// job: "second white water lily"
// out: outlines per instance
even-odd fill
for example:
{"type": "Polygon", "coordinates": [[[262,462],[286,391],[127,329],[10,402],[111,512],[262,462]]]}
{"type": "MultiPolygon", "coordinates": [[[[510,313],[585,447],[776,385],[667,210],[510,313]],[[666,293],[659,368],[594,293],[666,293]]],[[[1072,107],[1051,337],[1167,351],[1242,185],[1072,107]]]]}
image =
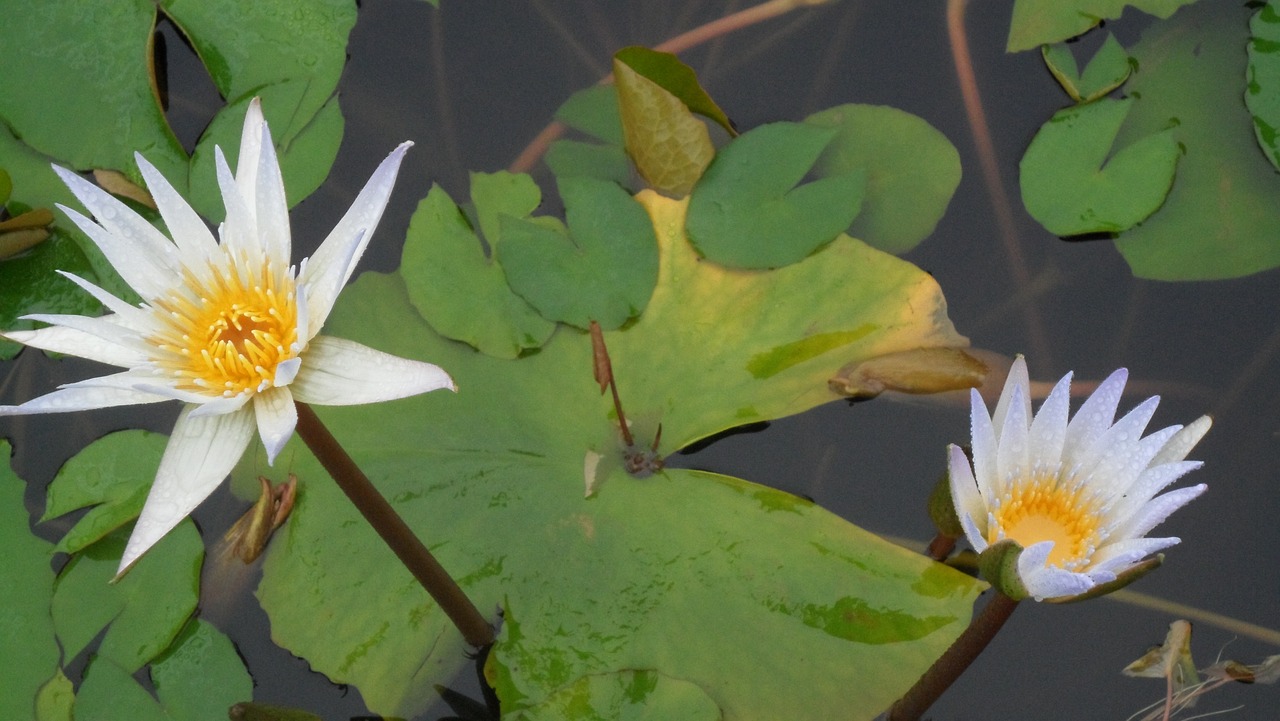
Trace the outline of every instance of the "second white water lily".
{"type": "Polygon", "coordinates": [[[289,219],[280,169],[258,99],[251,101],[246,115],[235,175],[218,148],[216,155],[218,180],[227,214],[216,240],[205,223],[154,167],[138,154],[137,163],[172,237],[172,241],[123,203],[69,170],[54,168],[93,217],[59,206],[94,242],[143,302],[135,307],[78,276],[63,273],[108,308],[106,316],[32,315],[26,318],[50,324],[44,329],[4,333],[4,337],[36,348],[83,357],[127,369],[121,372],[77,382],[17,406],[0,406],[0,415],[48,413],[177,400],[187,403],[174,428],[153,485],[119,566],[122,573],[207,497],[234,467],[257,431],[272,462],[293,433],[297,420],[295,400],[323,405],[347,405],[379,402],[454,386],[449,376],[436,365],[389,355],[354,342],[318,334],[365,249],[384,210],[409,142],[398,147],[381,163],[348,211],[310,259],[292,267],[289,219]]]}
{"type": "Polygon", "coordinates": [[[1027,593],[1038,600],[1079,595],[1108,582],[1149,556],[1180,541],[1176,538],[1148,538],[1144,535],[1207,488],[1202,484],[1157,495],[1180,477],[1202,465],[1185,457],[1211,427],[1207,415],[1184,427],[1176,425],[1141,437],[1158,404],[1158,397],[1149,398],[1116,422],[1114,418],[1128,374],[1122,368],[1106,378],[1069,421],[1070,373],[1059,381],[1033,417],[1026,363],[1020,356],[1014,363],[994,413],[990,416],[976,390],[971,399],[972,465],[962,449],[954,445],[949,448],[950,485],[956,511],[970,544],[979,552],[1007,538],[1023,547],[1016,573],[1027,593]]]}

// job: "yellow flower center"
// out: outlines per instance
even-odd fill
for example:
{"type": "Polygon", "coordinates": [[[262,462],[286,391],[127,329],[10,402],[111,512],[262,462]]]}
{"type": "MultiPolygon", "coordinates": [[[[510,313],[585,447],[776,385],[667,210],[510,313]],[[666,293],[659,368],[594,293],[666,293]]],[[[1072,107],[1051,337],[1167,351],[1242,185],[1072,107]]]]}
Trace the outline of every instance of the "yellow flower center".
{"type": "Polygon", "coordinates": [[[277,273],[265,260],[252,266],[252,273],[232,271],[226,273],[214,272],[208,281],[203,282],[189,275],[170,297],[153,302],[165,329],[149,340],[162,352],[156,359],[156,365],[178,379],[178,389],[227,397],[264,390],[273,384],[278,364],[298,356],[297,309],[295,283],[288,273],[277,273]]]}
{"type": "Polygon", "coordinates": [[[1010,484],[1009,490],[992,511],[995,521],[988,533],[990,543],[1007,537],[1024,547],[1044,541],[1055,542],[1046,564],[1069,570],[1077,570],[1088,562],[1100,541],[1099,525],[1101,520],[1096,502],[1082,496],[1080,486],[1062,483],[1056,474],[1043,474],[1030,479],[1020,479],[1010,484]]]}

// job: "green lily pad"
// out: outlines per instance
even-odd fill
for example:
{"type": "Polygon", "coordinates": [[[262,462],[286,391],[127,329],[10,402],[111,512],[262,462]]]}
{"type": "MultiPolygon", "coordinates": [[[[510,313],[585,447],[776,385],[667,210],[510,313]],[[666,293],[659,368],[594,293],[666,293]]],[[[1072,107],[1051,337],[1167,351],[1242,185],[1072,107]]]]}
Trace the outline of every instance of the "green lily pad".
{"type": "Polygon", "coordinates": [[[150,489],[161,457],[168,440],[167,436],[139,430],[129,430],[109,434],[95,441],[65,463],[48,487],[46,507],[42,522],[88,506],[93,506],[62,538],[55,550],[74,553],[99,540],[111,532],[138,517],[150,489]]]}
{"type": "Polygon", "coordinates": [[[0,687],[0,718],[13,719],[30,718],[34,715],[38,691],[57,673],[59,657],[49,605],[53,596],[52,545],[32,534],[23,499],[25,485],[9,468],[10,444],[0,439],[0,524],[0,544],[6,550],[0,556],[0,638],[4,639],[4,653],[0,654],[0,671],[5,681],[0,687]]]}
{"type": "Polygon", "coordinates": [[[866,170],[859,169],[798,185],[837,134],[835,130],[797,123],[780,122],[761,126],[741,135],[720,150],[692,193],[687,222],[690,240],[708,259],[731,267],[755,269],[775,268],[796,262],[831,241],[847,229],[860,210],[866,183],[866,170]]]}
{"type": "Polygon", "coordinates": [[[234,703],[252,696],[253,684],[231,640],[207,623],[194,618],[185,626],[172,645],[151,665],[150,675],[155,687],[155,698],[146,690],[121,666],[105,655],[96,657],[90,662],[75,704],[76,718],[115,719],[134,721],[218,721],[228,719],[228,710],[234,703]]]}
{"type": "Polygon", "coordinates": [[[1228,4],[1202,2],[1149,29],[1130,51],[1142,68],[1126,85],[1130,95],[1140,96],[1115,141],[1120,148],[1148,135],[1172,129],[1173,138],[1185,149],[1174,184],[1161,210],[1117,239],[1116,244],[1137,277],[1167,280],[1214,279],[1236,277],[1280,266],[1280,246],[1275,233],[1280,224],[1280,176],[1259,150],[1250,129],[1254,120],[1241,100],[1246,91],[1247,9],[1228,4]]]}
{"type": "Polygon", "coordinates": [[[51,608],[57,636],[66,657],[76,656],[106,627],[98,653],[130,674],[155,657],[172,643],[197,605],[200,564],[203,559],[203,544],[191,520],[187,518],[159,543],[119,582],[110,583],[116,573],[130,528],[118,529],[74,556],[59,575],[55,585],[51,608]]]}
{"type": "Polygon", "coordinates": [[[588,88],[575,93],[556,111],[556,119],[599,142],[591,142],[569,139],[558,140],[550,146],[544,160],[557,178],[584,176],[615,182],[629,188],[634,176],[633,168],[624,148],[624,136],[616,88],[612,84],[588,88]]]}
{"type": "Polygon", "coordinates": [[[1172,185],[1180,151],[1171,130],[1156,132],[1111,152],[1112,144],[1135,100],[1104,99],[1059,111],[1039,130],[1020,162],[1021,193],[1028,212],[1049,231],[1060,236],[1124,231],[1145,220],[1161,206],[1172,185]]]}
{"type": "Polygon", "coordinates": [[[715,150],[705,123],[694,116],[683,100],[658,83],[633,69],[621,57],[624,51],[618,51],[613,64],[627,150],[642,177],[656,190],[677,197],[682,197],[688,194],[714,156],[715,150]]]}
{"type": "Polygon", "coordinates": [[[1015,0],[1007,46],[1007,52],[1026,50],[1043,44],[1060,42],[1084,33],[1104,21],[1119,18],[1126,7],[1132,7],[1162,19],[1167,19],[1182,6],[1195,2],[1195,0],[1015,0]]]}
{"type": "MultiPolygon", "coordinates": [[[[72,683],[59,669],[51,679],[42,686],[36,698],[35,713],[36,721],[73,721],[73,710],[75,698],[75,691],[72,683]]],[[[49,643],[52,648],[54,642],[51,637],[49,643]]]]}
{"type": "Polygon", "coordinates": [[[1271,0],[1255,13],[1250,22],[1251,37],[1248,47],[1248,59],[1246,103],[1253,116],[1255,134],[1258,142],[1273,165],[1280,170],[1280,0],[1271,0]]]}
{"type": "Polygon", "coordinates": [[[616,328],[643,310],[652,292],[657,271],[658,259],[652,226],[643,209],[617,184],[584,177],[560,178],[559,189],[566,206],[567,230],[556,221],[527,220],[505,215],[501,225],[502,241],[496,252],[509,286],[548,320],[567,323],[585,329],[593,319],[606,329],[616,328]]]}
{"type": "MultiPolygon", "coordinates": [[[[587,334],[563,327],[536,353],[513,360],[497,359],[440,337],[417,315],[401,275],[364,274],[343,296],[328,324],[335,335],[373,342],[388,352],[438,363],[457,379],[460,394],[422,396],[379,406],[322,409],[326,424],[487,616],[501,604],[512,611],[491,659],[506,712],[534,708],[582,677],[647,669],[695,684],[731,717],[804,717],[855,704],[846,717],[869,719],[884,709],[960,633],[980,585],[971,579],[888,544],[799,497],[739,480],[688,470],[666,470],[641,480],[622,472],[622,446],[610,403],[592,377],[592,347],[587,334]],[[597,456],[598,490],[585,498],[586,462],[597,456]],[[801,652],[823,674],[804,673],[793,661],[801,652]],[[742,628],[752,628],[749,654],[742,645],[742,628]]],[[[916,267],[843,236],[812,257],[777,271],[740,271],[701,261],[683,234],[683,203],[647,191],[639,196],[658,232],[661,272],[648,306],[635,322],[605,334],[623,400],[645,447],[661,422],[660,456],[734,425],[791,414],[837,398],[825,383],[847,361],[910,348],[964,345],[947,320],[938,284],[916,267]]],[[[412,717],[437,697],[433,687],[467,663],[460,635],[309,457],[298,456],[296,473],[310,481],[267,553],[259,597],[271,617],[274,639],[338,682],[354,684],[377,713],[412,717]]]]}
{"type": "Polygon", "coordinates": [[[722,718],[720,709],[698,686],[683,679],[673,678],[652,670],[627,670],[618,672],[585,676],[558,691],[537,706],[522,709],[509,716],[515,721],[594,721],[600,719],[613,719],[619,721],[716,721],[722,718]]]}
{"type": "Polygon", "coordinates": [[[816,168],[823,175],[840,175],[865,167],[867,175],[865,194],[861,209],[848,232],[879,249],[898,254],[908,251],[932,233],[945,212],[961,178],[961,166],[958,152],[944,135],[918,116],[891,107],[855,104],[846,104],[821,111],[804,119],[806,124],[837,129],[837,135],[819,159],[816,168]]]}
{"type": "Polygon", "coordinates": [[[554,331],[555,324],[543,318],[508,286],[503,270],[492,258],[500,241],[501,215],[524,219],[539,205],[541,194],[529,176],[506,173],[486,174],[472,174],[472,194],[488,254],[466,216],[441,187],[434,186],[411,218],[401,261],[407,272],[409,296],[419,312],[439,334],[468,343],[489,355],[513,359],[523,351],[539,347],[554,331]],[[466,305],[455,302],[460,296],[470,299],[466,305]]]}
{"type": "Polygon", "coordinates": [[[1134,69],[1128,55],[1112,34],[1108,33],[1107,38],[1081,74],[1070,46],[1064,43],[1042,46],[1042,56],[1051,73],[1072,99],[1076,103],[1090,102],[1104,96],[1122,85],[1134,69]]]}

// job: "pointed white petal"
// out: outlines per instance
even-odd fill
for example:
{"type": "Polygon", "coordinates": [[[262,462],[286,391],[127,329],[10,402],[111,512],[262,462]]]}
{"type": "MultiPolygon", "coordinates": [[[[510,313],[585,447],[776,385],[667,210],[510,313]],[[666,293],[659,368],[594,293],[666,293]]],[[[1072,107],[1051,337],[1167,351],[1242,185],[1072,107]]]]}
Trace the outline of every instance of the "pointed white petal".
{"type": "Polygon", "coordinates": [[[1056,384],[1033,418],[1028,436],[1029,460],[1032,465],[1052,466],[1061,463],[1069,412],[1071,373],[1068,373],[1056,384]]]}
{"type": "Polygon", "coordinates": [[[312,326],[310,322],[310,312],[308,308],[307,291],[306,286],[300,283],[295,286],[295,296],[297,319],[297,335],[299,348],[306,345],[318,331],[320,327],[312,326]]]}
{"type": "Polygon", "coordinates": [[[217,251],[217,242],[206,223],[158,170],[139,153],[135,153],[135,159],[148,188],[180,254],[185,266],[190,267],[205,263],[217,251]]]}
{"type": "Polygon", "coordinates": [[[1141,537],[1162,522],[1175,511],[1201,495],[1208,488],[1204,483],[1196,486],[1177,489],[1156,497],[1136,512],[1129,521],[1116,529],[1114,537],[1118,539],[1141,537]]]}
{"type": "Polygon", "coordinates": [[[297,424],[297,413],[291,392],[286,386],[270,389],[254,396],[254,409],[259,433],[266,451],[269,464],[273,464],[275,459],[292,435],[297,424]]]}
{"type": "Polygon", "coordinates": [[[336,301],[337,296],[352,274],[379,221],[391,193],[403,156],[412,143],[401,144],[380,164],[346,213],[299,274],[299,283],[308,286],[311,329],[313,333],[319,331],[336,301]]]}
{"type": "MultiPolygon", "coordinates": [[[[261,130],[260,147],[260,159],[255,171],[257,175],[256,188],[253,195],[248,196],[256,206],[256,222],[261,248],[271,263],[273,268],[282,269],[289,265],[291,248],[290,224],[284,183],[268,127],[264,123],[261,130]]],[[[242,181],[244,176],[238,176],[242,181]]]]}
{"type": "MultiPolygon", "coordinates": [[[[987,510],[986,500],[982,498],[972,472],[969,461],[960,447],[951,444],[948,448],[948,465],[949,483],[954,506],[959,517],[986,518],[987,510]]],[[[968,541],[977,548],[975,538],[970,536],[968,541]]],[[[976,535],[981,536],[980,532],[976,535]]]]}
{"type": "Polygon", "coordinates": [[[976,389],[971,389],[971,450],[974,474],[980,493],[989,501],[1002,490],[1000,481],[997,477],[996,455],[997,447],[995,432],[981,396],[976,389]]]}
{"type": "Polygon", "coordinates": [[[256,197],[256,187],[264,140],[264,132],[267,126],[261,108],[260,98],[255,97],[250,101],[245,114],[238,156],[235,178],[242,192],[242,197],[248,200],[256,197]]]}
{"type": "Polygon", "coordinates": [[[1106,572],[1120,574],[1130,566],[1164,549],[1180,543],[1180,539],[1171,537],[1169,538],[1137,538],[1127,539],[1105,546],[1094,554],[1089,572],[1106,572]]]}
{"type": "Polygon", "coordinates": [[[1143,445],[1141,435],[1153,414],[1159,401],[1159,397],[1151,397],[1128,413],[1103,434],[1083,456],[1076,459],[1082,472],[1092,477],[1096,484],[1095,491],[1102,499],[1122,495],[1147,467],[1159,446],[1152,444],[1143,445]]]}
{"type": "Polygon", "coordinates": [[[1003,481],[1007,480],[1016,483],[1020,479],[1030,478],[1028,458],[1028,433],[1030,421],[1027,388],[1019,384],[1014,384],[1008,396],[1003,426],[997,426],[997,476],[1003,481]]]}
{"type": "Polygon", "coordinates": [[[1202,466],[1201,462],[1182,461],[1182,462],[1164,464],[1146,469],[1126,491],[1123,497],[1116,498],[1106,513],[1113,519],[1116,526],[1126,523],[1130,516],[1147,503],[1165,488],[1187,473],[1202,466]]]}
{"type": "Polygon", "coordinates": [[[1204,436],[1212,425],[1212,419],[1208,416],[1202,416],[1178,432],[1155,457],[1152,461],[1152,465],[1160,464],[1183,460],[1204,436]]]}
{"type": "Polygon", "coordinates": [[[1127,369],[1118,369],[1105,379],[1079,409],[1068,425],[1066,441],[1064,447],[1064,456],[1077,461],[1085,456],[1096,441],[1112,424],[1127,378],[1127,369]]]}
{"type": "Polygon", "coordinates": [[[136,332],[120,324],[117,316],[111,314],[97,317],[91,317],[74,315],[30,314],[20,317],[25,320],[31,320],[49,324],[56,327],[69,328],[96,338],[96,344],[116,344],[146,357],[153,348],[139,337],[136,332]]]}
{"type": "Polygon", "coordinates": [[[17,406],[0,406],[0,416],[41,414],[48,413],[74,412],[102,408],[153,403],[169,400],[167,398],[131,388],[106,385],[99,386],[86,384],[68,386],[36,398],[17,406]]]}
{"type": "Polygon", "coordinates": [[[248,393],[240,393],[233,396],[214,397],[183,391],[176,389],[170,389],[177,396],[181,394],[180,399],[192,404],[191,417],[196,418],[205,416],[220,415],[237,411],[248,403],[252,396],[248,393]]]}
{"type": "MultiPolygon", "coordinates": [[[[166,258],[107,230],[72,208],[58,204],[58,208],[82,230],[97,245],[109,262],[131,288],[147,301],[163,295],[173,286],[180,273],[176,259],[166,258]]],[[[176,256],[176,251],[170,243],[171,252],[176,256]]]]}
{"type": "Polygon", "coordinates": [[[1028,373],[1024,357],[1020,353],[1015,359],[1011,367],[995,410],[991,417],[993,426],[996,431],[998,440],[1003,441],[1001,433],[1005,424],[1011,405],[1014,401],[1014,390],[1021,387],[1022,393],[1020,399],[1017,403],[1023,412],[1023,417],[1030,418],[1032,414],[1030,404],[1029,381],[1028,373]]]}
{"type": "Polygon", "coordinates": [[[33,348],[80,357],[115,366],[129,368],[148,362],[148,356],[131,346],[104,342],[99,336],[67,327],[54,326],[30,331],[12,331],[0,334],[0,336],[33,348]]]}
{"type": "Polygon", "coordinates": [[[289,385],[296,377],[301,367],[301,358],[296,357],[282,362],[277,365],[272,385],[276,387],[284,387],[289,385]]]}
{"type": "MultiPolygon", "coordinates": [[[[176,246],[144,218],[126,205],[102,189],[73,172],[54,165],[54,170],[77,198],[95,217],[97,225],[129,247],[132,257],[146,256],[148,262],[175,271],[181,267],[176,246]]],[[[125,276],[115,259],[108,255],[108,259],[125,276]]]]}
{"type": "Polygon", "coordinates": [[[299,401],[321,405],[355,405],[407,397],[443,388],[457,390],[448,374],[437,366],[384,353],[352,341],[322,335],[313,339],[304,356],[302,369],[290,387],[299,401]]]}
{"type": "Polygon", "coordinates": [[[74,283],[96,299],[114,315],[114,322],[136,332],[150,332],[154,327],[154,323],[150,320],[151,316],[149,312],[126,302],[91,282],[76,275],[62,270],[56,272],[74,283]]]}
{"type": "Polygon", "coordinates": [[[1052,566],[1046,566],[1043,559],[1047,559],[1048,552],[1043,552],[1043,557],[1038,553],[1028,557],[1028,551],[1044,544],[1036,544],[1025,549],[1019,560],[1019,576],[1030,595],[1037,601],[1049,598],[1078,595],[1092,588],[1097,582],[1088,575],[1076,573],[1052,566]]]}
{"type": "Polygon", "coordinates": [[[127,570],[140,556],[183,519],[217,487],[239,460],[249,443],[254,431],[253,413],[247,408],[238,413],[192,419],[187,408],[181,413],[171,435],[154,482],[121,560],[117,578],[127,570]]]}
{"type": "Polygon", "coordinates": [[[219,228],[222,249],[225,255],[231,259],[231,268],[237,268],[243,259],[260,257],[260,251],[257,236],[256,221],[241,188],[232,175],[225,158],[220,148],[215,147],[215,161],[218,181],[225,210],[225,217],[219,228]]]}
{"type": "Polygon", "coordinates": [[[979,517],[973,517],[967,514],[961,513],[959,518],[967,539],[976,553],[982,553],[989,545],[982,529],[977,523],[976,518],[986,518],[986,514],[979,517]]]}

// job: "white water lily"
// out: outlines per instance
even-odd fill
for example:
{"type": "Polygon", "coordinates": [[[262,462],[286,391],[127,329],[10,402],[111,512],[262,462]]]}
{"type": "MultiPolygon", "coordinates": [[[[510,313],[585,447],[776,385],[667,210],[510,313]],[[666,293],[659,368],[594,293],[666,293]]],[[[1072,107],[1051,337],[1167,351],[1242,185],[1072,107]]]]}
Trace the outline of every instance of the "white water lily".
{"type": "Polygon", "coordinates": [[[1184,427],[1174,426],[1141,437],[1160,399],[1151,397],[1113,423],[1128,373],[1121,368],[1104,380],[1068,423],[1070,374],[1060,379],[1033,418],[1026,362],[1019,356],[1013,365],[994,413],[990,417],[976,390],[971,395],[972,465],[962,449],[953,445],[948,449],[951,494],[967,539],[978,553],[1007,538],[1023,547],[1016,571],[1028,594],[1037,600],[1078,595],[1110,581],[1143,559],[1179,542],[1178,538],[1145,538],[1146,533],[1206,489],[1204,484],[1156,494],[1202,463],[1184,459],[1212,425],[1207,415],[1184,427]]]}
{"type": "Polygon", "coordinates": [[[154,482],[120,563],[121,574],[220,485],[258,432],[271,463],[291,436],[298,420],[294,400],[323,405],[352,405],[395,399],[453,386],[451,378],[436,365],[396,357],[350,341],[318,334],[366,247],[387,203],[408,143],[401,144],[381,163],[339,223],[309,260],[290,266],[291,238],[285,192],[277,157],[257,98],[246,113],[236,173],[232,174],[220,148],[216,150],[217,176],[227,214],[216,239],[202,219],[151,164],[136,154],[138,166],[173,240],[115,198],[69,170],[53,168],[97,222],[68,207],[59,206],[94,242],[143,302],[137,307],[70,273],[61,273],[100,301],[110,313],[101,317],[35,314],[25,318],[50,324],[38,330],[3,333],[3,337],[36,348],[88,358],[127,370],[74,383],[18,406],[0,406],[0,415],[63,412],[174,400],[186,403],[175,425],[154,482]]]}

